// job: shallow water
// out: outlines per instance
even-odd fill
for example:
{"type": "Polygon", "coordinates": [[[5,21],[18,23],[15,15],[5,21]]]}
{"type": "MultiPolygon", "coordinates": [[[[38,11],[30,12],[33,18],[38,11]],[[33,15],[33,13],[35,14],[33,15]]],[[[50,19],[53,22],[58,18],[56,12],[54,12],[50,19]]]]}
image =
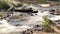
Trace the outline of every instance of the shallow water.
{"type": "Polygon", "coordinates": [[[4,33],[17,32],[23,31],[29,29],[38,24],[42,24],[41,19],[41,17],[37,15],[33,16],[29,16],[19,19],[21,18],[17,19],[12,19],[8,18],[0,20],[0,23],[2,23],[2,25],[0,25],[0,33],[4,34],[4,33]]]}
{"type": "MultiPolygon", "coordinates": [[[[8,18],[5,20],[6,19],[2,20],[2,22],[1,22],[1,20],[0,21],[2,24],[3,22],[3,25],[0,24],[0,33],[5,34],[6,32],[6,34],[11,32],[15,32],[13,33],[18,32],[34,27],[32,26],[34,26],[38,24],[38,25],[42,25],[42,16],[48,15],[46,16],[50,17],[51,16],[48,11],[44,11],[44,13],[40,11],[40,9],[38,7],[39,13],[38,11],[37,15],[33,14],[35,16],[26,15],[21,18],[17,19],[12,19],[8,18]]],[[[45,8],[40,8],[43,9],[47,9],[45,8]]],[[[36,7],[35,6],[35,8],[36,8],[36,7]]],[[[49,10],[50,10],[50,9],[49,8],[49,10]]],[[[53,17],[54,19],[54,16],[53,17]]],[[[52,20],[53,20],[53,19],[52,18],[52,20]]]]}

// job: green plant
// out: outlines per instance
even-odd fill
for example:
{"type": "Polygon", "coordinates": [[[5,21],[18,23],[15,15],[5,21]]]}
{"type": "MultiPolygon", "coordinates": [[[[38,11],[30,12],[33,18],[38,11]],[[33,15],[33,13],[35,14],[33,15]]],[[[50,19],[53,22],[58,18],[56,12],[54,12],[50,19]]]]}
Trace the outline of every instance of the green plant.
{"type": "Polygon", "coordinates": [[[43,17],[43,25],[48,25],[49,23],[49,19],[45,17],[43,17]]]}
{"type": "Polygon", "coordinates": [[[0,9],[7,9],[9,7],[7,3],[7,0],[0,0],[0,9]]]}
{"type": "Polygon", "coordinates": [[[44,30],[47,32],[52,32],[53,30],[52,28],[51,30],[50,21],[48,18],[44,17],[43,18],[43,22],[44,30]]]}
{"type": "Polygon", "coordinates": [[[0,12],[0,17],[3,17],[3,13],[0,12]]]}
{"type": "Polygon", "coordinates": [[[58,0],[49,0],[52,1],[60,1],[58,0]]]}

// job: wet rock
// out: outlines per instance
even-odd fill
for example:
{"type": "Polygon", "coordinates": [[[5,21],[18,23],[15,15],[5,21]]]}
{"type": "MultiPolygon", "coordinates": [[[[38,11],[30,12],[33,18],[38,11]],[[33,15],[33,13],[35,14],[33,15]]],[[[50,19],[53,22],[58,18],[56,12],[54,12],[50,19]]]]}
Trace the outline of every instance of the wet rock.
{"type": "Polygon", "coordinates": [[[39,25],[35,25],[35,27],[39,27],[39,25]]]}
{"type": "Polygon", "coordinates": [[[27,30],[22,32],[22,34],[33,34],[33,31],[31,29],[27,29],[27,30]]]}
{"type": "Polygon", "coordinates": [[[35,15],[37,15],[36,13],[35,15]]]}
{"type": "Polygon", "coordinates": [[[38,11],[34,11],[31,13],[38,13],[38,11]]]}
{"type": "Polygon", "coordinates": [[[23,31],[22,34],[25,34],[25,31],[23,31]]]}
{"type": "Polygon", "coordinates": [[[21,24],[17,24],[14,26],[23,26],[21,24]]]}
{"type": "Polygon", "coordinates": [[[43,30],[43,26],[39,25],[36,25],[33,27],[34,31],[42,31],[43,30]]]}
{"type": "Polygon", "coordinates": [[[14,7],[22,7],[24,5],[21,4],[19,4],[14,7]]]}
{"type": "Polygon", "coordinates": [[[28,13],[38,13],[38,11],[33,11],[33,9],[31,8],[27,9],[20,9],[22,10],[16,9],[13,11],[17,12],[28,13]]]}

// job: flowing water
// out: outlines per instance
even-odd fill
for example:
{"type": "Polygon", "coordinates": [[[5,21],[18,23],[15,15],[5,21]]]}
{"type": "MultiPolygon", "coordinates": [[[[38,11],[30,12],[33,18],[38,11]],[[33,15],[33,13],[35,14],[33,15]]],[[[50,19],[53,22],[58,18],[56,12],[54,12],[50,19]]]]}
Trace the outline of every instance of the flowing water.
{"type": "Polygon", "coordinates": [[[28,14],[26,16],[24,13],[23,17],[22,17],[18,19],[14,19],[8,18],[0,20],[0,32],[4,34],[5,33],[13,32],[20,31],[18,32],[25,30],[30,29],[28,28],[33,28],[33,26],[38,25],[42,25],[42,16],[50,14],[47,12],[49,11],[46,11],[43,13],[42,14],[40,10],[37,14],[38,15],[33,14],[33,16],[32,16],[28,14]],[[25,15],[25,16],[24,17],[24,15],[25,15]],[[2,25],[1,26],[1,24],[2,24],[2,25]]]}
{"type": "MultiPolygon", "coordinates": [[[[37,25],[42,25],[42,16],[45,16],[46,15],[50,17],[49,15],[50,15],[48,11],[44,11],[43,13],[43,11],[41,12],[39,8],[35,10],[37,10],[40,11],[36,14],[38,15],[32,14],[35,16],[30,16],[29,14],[22,17],[18,19],[12,19],[8,18],[0,20],[0,33],[2,34],[6,34],[10,32],[18,32],[31,28],[36,25],[39,24],[37,25]]],[[[31,6],[30,5],[30,7],[31,7],[31,6]]],[[[53,16],[53,18],[54,18],[54,17],[53,16]]]]}

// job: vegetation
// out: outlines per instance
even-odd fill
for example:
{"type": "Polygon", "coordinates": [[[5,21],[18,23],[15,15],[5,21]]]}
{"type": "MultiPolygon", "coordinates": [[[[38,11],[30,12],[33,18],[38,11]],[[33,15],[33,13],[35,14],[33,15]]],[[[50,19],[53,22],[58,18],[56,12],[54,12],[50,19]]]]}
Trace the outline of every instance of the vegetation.
{"type": "MultiPolygon", "coordinates": [[[[31,4],[43,3],[47,3],[47,1],[60,1],[58,0],[16,0],[19,1],[23,3],[27,3],[30,4],[33,3],[31,4]]],[[[0,9],[8,9],[9,8],[8,1],[9,0],[0,0],[0,9]]],[[[14,0],[12,0],[12,1],[13,1],[14,0]]]]}
{"type": "Polygon", "coordinates": [[[49,23],[49,19],[45,17],[43,17],[43,25],[48,25],[49,23]]]}
{"type": "Polygon", "coordinates": [[[0,12],[0,17],[3,17],[3,13],[0,12]]]}
{"type": "Polygon", "coordinates": [[[0,0],[0,9],[7,9],[9,7],[7,3],[7,0],[0,0]]]}
{"type": "Polygon", "coordinates": [[[32,4],[31,3],[33,4],[42,3],[48,3],[44,0],[20,0],[20,2],[32,4]]]}
{"type": "Polygon", "coordinates": [[[50,20],[48,18],[44,17],[43,18],[43,22],[44,30],[47,32],[55,32],[53,31],[55,30],[51,29],[50,24],[50,20]]]}
{"type": "Polygon", "coordinates": [[[39,4],[44,3],[44,4],[49,2],[46,1],[56,1],[56,2],[60,0],[18,0],[21,2],[26,3],[30,3],[34,4],[41,3],[39,4]]]}
{"type": "Polygon", "coordinates": [[[57,25],[47,18],[45,17],[43,17],[43,21],[44,31],[47,32],[55,32],[60,34],[60,29],[57,28],[57,25]]]}
{"type": "Polygon", "coordinates": [[[58,0],[49,0],[52,1],[60,1],[58,0]]]}

